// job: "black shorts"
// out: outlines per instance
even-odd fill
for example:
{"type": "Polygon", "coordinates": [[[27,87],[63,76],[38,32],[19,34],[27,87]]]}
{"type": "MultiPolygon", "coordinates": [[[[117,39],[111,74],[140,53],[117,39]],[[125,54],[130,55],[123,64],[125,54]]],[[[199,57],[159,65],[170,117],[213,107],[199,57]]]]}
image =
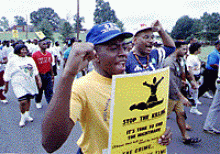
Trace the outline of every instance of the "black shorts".
{"type": "Polygon", "coordinates": [[[18,97],[18,101],[29,100],[34,98],[34,95],[28,94],[27,94],[23,96],[19,98],[18,97]]]}

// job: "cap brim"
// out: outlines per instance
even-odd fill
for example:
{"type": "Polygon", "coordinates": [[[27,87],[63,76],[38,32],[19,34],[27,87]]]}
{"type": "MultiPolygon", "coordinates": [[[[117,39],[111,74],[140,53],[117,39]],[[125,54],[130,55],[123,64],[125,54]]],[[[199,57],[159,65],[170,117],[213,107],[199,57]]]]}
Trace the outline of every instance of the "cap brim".
{"type": "Polygon", "coordinates": [[[135,36],[139,33],[140,33],[147,30],[152,30],[152,27],[147,27],[145,28],[144,28],[140,30],[139,30],[133,35],[135,36]]]}
{"type": "Polygon", "coordinates": [[[133,34],[128,32],[122,32],[124,33],[119,33],[111,35],[112,36],[107,37],[104,39],[96,43],[95,45],[104,43],[109,41],[117,37],[120,37],[124,39],[129,38],[133,36],[133,34]]]}

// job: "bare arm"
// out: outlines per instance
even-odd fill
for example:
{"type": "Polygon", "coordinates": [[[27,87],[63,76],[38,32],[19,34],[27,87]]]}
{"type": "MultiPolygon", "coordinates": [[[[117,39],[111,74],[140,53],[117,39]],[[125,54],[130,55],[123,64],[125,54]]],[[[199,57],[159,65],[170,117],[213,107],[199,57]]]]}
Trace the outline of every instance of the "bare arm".
{"type": "Polygon", "coordinates": [[[170,88],[173,92],[174,91],[173,95],[176,95],[183,104],[184,105],[188,107],[191,106],[191,105],[187,98],[185,97],[184,96],[181,92],[178,85],[176,83],[174,77],[175,79],[175,75],[174,71],[175,71],[174,69],[170,69],[170,88]]]}
{"type": "Polygon", "coordinates": [[[164,45],[170,47],[175,47],[175,44],[172,38],[166,33],[161,24],[157,19],[152,25],[153,30],[154,32],[158,32],[160,36],[162,39],[164,45]]]}
{"type": "Polygon", "coordinates": [[[46,151],[49,152],[53,152],[60,148],[67,139],[75,123],[70,119],[69,114],[70,99],[71,91],[72,84],[77,73],[84,67],[88,64],[89,60],[91,60],[94,56],[93,48],[94,48],[92,44],[88,43],[75,43],[70,54],[67,62],[63,73],[60,78],[56,91],[49,105],[42,124],[42,144],[46,151]]]}
{"type": "Polygon", "coordinates": [[[190,83],[193,89],[197,89],[198,87],[197,83],[194,76],[192,67],[189,67],[187,73],[188,71],[187,75],[187,79],[190,83]]]}
{"type": "Polygon", "coordinates": [[[9,92],[8,91],[8,86],[9,88],[8,84],[9,86],[9,82],[5,82],[4,85],[5,85],[4,90],[5,93],[9,92]]]}
{"type": "Polygon", "coordinates": [[[39,74],[35,76],[35,80],[38,88],[39,90],[42,86],[42,82],[39,74]]]}

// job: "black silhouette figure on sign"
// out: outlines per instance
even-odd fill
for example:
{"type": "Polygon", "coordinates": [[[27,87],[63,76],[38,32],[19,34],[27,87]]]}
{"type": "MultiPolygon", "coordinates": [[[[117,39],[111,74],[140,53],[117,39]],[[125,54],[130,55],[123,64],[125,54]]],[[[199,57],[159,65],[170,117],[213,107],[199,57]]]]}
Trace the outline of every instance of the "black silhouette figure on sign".
{"type": "Polygon", "coordinates": [[[159,84],[164,78],[163,76],[157,83],[156,81],[156,77],[154,77],[153,80],[153,84],[149,84],[145,81],[143,84],[143,85],[151,88],[151,94],[146,103],[145,102],[141,102],[136,105],[137,104],[133,104],[130,108],[131,111],[135,109],[141,110],[145,110],[146,109],[151,108],[162,103],[164,99],[158,101],[156,94],[157,90],[157,88],[159,84]]]}

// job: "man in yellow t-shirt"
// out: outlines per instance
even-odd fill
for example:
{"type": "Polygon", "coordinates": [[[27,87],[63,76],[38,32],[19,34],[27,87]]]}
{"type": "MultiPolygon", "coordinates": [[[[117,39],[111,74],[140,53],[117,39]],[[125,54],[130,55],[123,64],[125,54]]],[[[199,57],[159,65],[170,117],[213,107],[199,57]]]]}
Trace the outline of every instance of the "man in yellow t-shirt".
{"type": "MultiPolygon", "coordinates": [[[[47,152],[53,152],[60,148],[67,138],[76,122],[79,121],[82,127],[83,132],[80,138],[77,142],[80,148],[77,154],[102,154],[103,150],[108,148],[109,121],[110,109],[111,84],[113,75],[122,74],[125,72],[125,65],[127,58],[124,48],[124,39],[127,38],[132,37],[132,34],[125,32],[123,34],[115,24],[108,22],[97,25],[94,26],[87,35],[86,39],[88,43],[75,43],[67,61],[66,66],[58,84],[58,87],[48,107],[42,126],[42,144],[47,152]],[[76,74],[88,65],[89,61],[93,59],[94,71],[79,79],[74,81],[76,74]]],[[[161,145],[168,145],[171,140],[171,134],[169,129],[164,134],[158,141],[161,145]]]]}

